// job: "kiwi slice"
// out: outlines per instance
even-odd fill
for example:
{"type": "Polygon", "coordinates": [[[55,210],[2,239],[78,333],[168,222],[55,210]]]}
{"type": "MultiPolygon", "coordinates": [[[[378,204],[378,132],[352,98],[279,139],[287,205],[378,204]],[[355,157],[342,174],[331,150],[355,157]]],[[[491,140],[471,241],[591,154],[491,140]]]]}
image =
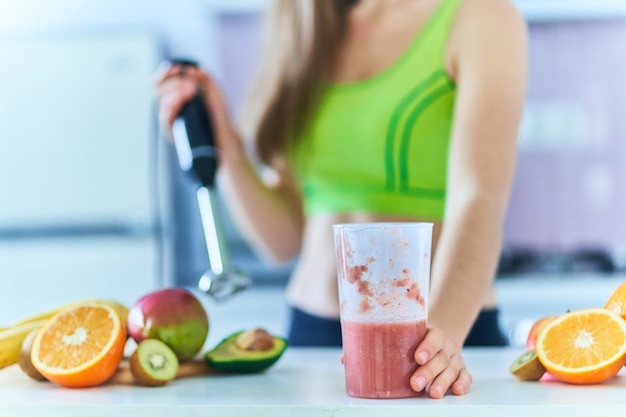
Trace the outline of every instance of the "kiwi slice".
{"type": "Polygon", "coordinates": [[[524,353],[514,360],[509,369],[512,374],[521,381],[537,381],[545,374],[546,370],[539,360],[534,349],[524,353]]]}
{"type": "Polygon", "coordinates": [[[31,359],[31,355],[32,345],[35,337],[39,329],[38,328],[31,331],[22,342],[21,349],[18,358],[18,364],[21,369],[26,375],[35,380],[40,381],[47,381],[47,379],[36,369],[32,363],[31,359]]]}
{"type": "Polygon", "coordinates": [[[137,383],[146,386],[161,386],[166,384],[175,378],[178,371],[179,363],[175,353],[171,348],[161,341],[156,339],[146,339],[139,343],[136,349],[131,356],[129,364],[131,372],[137,383]]]}

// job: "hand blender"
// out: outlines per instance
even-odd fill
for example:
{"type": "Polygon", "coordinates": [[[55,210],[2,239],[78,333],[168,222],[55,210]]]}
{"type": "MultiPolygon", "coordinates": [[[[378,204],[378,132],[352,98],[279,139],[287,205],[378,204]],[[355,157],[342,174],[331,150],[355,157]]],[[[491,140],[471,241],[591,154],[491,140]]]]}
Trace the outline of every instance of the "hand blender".
{"type": "MultiPolygon", "coordinates": [[[[188,175],[196,187],[196,194],[210,265],[210,269],[203,274],[198,283],[199,289],[217,299],[223,299],[248,287],[251,282],[246,273],[239,269],[230,266],[228,260],[228,254],[217,203],[215,192],[215,177],[219,160],[218,152],[215,146],[213,129],[203,99],[202,93],[199,89],[195,96],[183,106],[172,127],[175,148],[181,170],[188,175]]],[[[184,60],[174,60],[169,63],[187,66],[197,66],[196,62],[184,60]]]]}

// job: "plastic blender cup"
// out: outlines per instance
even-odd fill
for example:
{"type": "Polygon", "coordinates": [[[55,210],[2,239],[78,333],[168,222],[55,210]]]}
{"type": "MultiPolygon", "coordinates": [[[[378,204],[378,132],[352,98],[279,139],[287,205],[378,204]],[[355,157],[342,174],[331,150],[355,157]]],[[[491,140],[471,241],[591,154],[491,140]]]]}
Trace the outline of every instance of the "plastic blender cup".
{"type": "Polygon", "coordinates": [[[420,395],[411,389],[409,379],[417,368],[413,353],[426,334],[427,325],[432,233],[433,223],[408,223],[358,223],[333,225],[337,263],[339,297],[346,384],[348,396],[364,398],[404,398],[420,395]]]}

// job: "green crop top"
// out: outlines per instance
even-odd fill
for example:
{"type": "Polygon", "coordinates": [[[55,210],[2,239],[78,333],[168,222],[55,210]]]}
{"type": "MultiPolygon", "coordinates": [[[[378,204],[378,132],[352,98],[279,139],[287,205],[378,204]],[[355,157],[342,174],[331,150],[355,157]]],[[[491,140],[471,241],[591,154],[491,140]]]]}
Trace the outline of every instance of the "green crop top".
{"type": "Polygon", "coordinates": [[[403,215],[437,221],[443,218],[445,204],[447,163],[455,96],[455,86],[445,70],[445,51],[453,19],[460,0],[443,0],[410,46],[394,64],[378,75],[356,82],[323,85],[320,90],[321,98],[308,127],[304,129],[292,154],[295,174],[302,192],[305,214],[359,212],[403,215]]]}

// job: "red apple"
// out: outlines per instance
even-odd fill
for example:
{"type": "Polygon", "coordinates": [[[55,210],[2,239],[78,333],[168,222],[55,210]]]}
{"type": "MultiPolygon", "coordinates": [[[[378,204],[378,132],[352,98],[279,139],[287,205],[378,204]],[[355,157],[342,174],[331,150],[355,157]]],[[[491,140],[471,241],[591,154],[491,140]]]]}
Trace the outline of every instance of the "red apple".
{"type": "Polygon", "coordinates": [[[157,339],[168,345],[176,354],[179,359],[183,360],[192,358],[201,350],[207,338],[209,326],[208,316],[204,308],[197,298],[189,291],[183,288],[171,287],[155,291],[140,298],[131,308],[128,315],[128,331],[131,337],[138,343],[147,338],[157,339]]]}
{"type": "Polygon", "coordinates": [[[559,316],[551,316],[543,317],[534,322],[531,328],[527,337],[526,346],[526,350],[529,351],[535,348],[536,342],[538,337],[542,330],[546,328],[546,326],[559,316]]]}

